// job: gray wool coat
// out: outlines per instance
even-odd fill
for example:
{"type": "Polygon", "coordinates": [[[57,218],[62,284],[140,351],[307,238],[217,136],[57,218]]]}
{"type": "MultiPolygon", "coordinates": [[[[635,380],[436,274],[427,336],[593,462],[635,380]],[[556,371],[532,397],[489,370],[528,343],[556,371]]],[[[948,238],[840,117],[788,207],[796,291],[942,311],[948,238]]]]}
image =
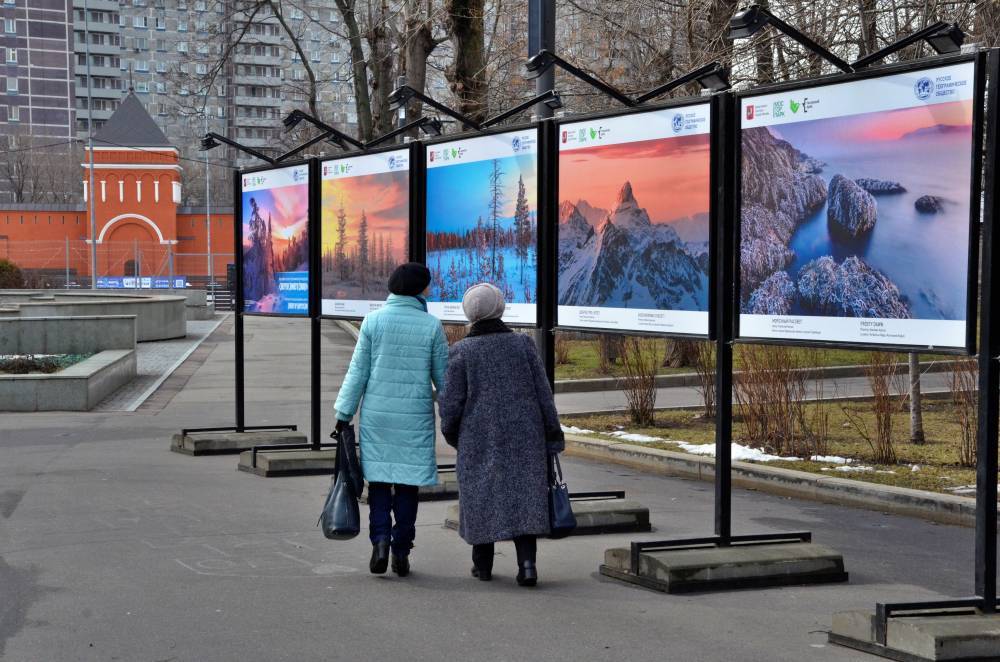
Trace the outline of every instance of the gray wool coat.
{"type": "Polygon", "coordinates": [[[469,544],[485,544],[525,535],[544,535],[549,534],[547,450],[562,451],[564,444],[552,393],[533,342],[528,336],[510,332],[500,332],[466,338],[451,347],[444,389],[438,399],[442,431],[448,443],[457,448],[457,471],[460,505],[460,535],[469,544]]]}

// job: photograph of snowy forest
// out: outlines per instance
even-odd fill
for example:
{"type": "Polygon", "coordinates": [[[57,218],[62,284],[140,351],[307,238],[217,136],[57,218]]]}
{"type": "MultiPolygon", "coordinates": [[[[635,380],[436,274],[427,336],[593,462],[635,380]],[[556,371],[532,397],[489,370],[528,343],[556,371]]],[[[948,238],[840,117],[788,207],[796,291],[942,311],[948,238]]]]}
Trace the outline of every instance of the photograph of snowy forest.
{"type": "Polygon", "coordinates": [[[433,276],[428,300],[436,302],[460,302],[466,289],[479,282],[490,282],[502,290],[508,303],[532,304],[536,302],[537,244],[537,211],[536,154],[526,154],[427,169],[427,265],[433,276]]]}
{"type": "Polygon", "coordinates": [[[244,311],[248,313],[308,314],[309,235],[308,230],[308,183],[262,190],[244,191],[242,195],[242,230],[244,311]]]}
{"type": "Polygon", "coordinates": [[[558,305],[668,311],[707,311],[709,280],[710,139],[707,133],[563,150],[559,159],[558,305]]]}
{"type": "Polygon", "coordinates": [[[929,320],[965,320],[967,303],[973,102],[969,100],[749,128],[742,130],[742,194],[740,258],[741,312],[745,314],[929,320]]]}
{"type": "MultiPolygon", "coordinates": [[[[331,312],[326,302],[339,301],[371,302],[384,301],[388,294],[388,277],[396,267],[407,260],[409,233],[409,172],[403,170],[323,180],[322,184],[321,237],[321,266],[322,280],[321,297],[324,301],[324,314],[331,312]]],[[[344,308],[348,311],[353,310],[362,316],[367,309],[344,308]]]]}

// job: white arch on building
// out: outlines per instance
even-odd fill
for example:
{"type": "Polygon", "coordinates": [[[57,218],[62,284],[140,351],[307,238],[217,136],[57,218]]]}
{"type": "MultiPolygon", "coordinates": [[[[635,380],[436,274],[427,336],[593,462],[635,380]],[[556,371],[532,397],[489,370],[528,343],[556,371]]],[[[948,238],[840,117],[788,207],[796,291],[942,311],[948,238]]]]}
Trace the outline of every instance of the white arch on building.
{"type": "Polygon", "coordinates": [[[105,236],[110,228],[116,223],[123,220],[132,219],[136,219],[142,221],[151,227],[155,232],[160,244],[167,244],[172,242],[165,239],[159,227],[150,219],[141,215],[133,213],[125,213],[113,218],[105,224],[101,230],[97,240],[98,245],[103,243],[105,236]]]}

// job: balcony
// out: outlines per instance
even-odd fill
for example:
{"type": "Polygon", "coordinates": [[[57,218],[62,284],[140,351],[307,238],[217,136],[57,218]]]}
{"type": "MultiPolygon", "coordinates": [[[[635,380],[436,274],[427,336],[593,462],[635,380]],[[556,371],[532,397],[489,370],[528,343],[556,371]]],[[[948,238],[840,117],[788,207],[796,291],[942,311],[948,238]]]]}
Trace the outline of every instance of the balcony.
{"type": "MultiPolygon", "coordinates": [[[[98,98],[121,99],[123,96],[123,91],[118,89],[106,88],[95,88],[90,89],[90,95],[94,98],[98,98]]],[[[88,89],[84,86],[77,85],[75,89],[75,94],[77,98],[86,98],[88,95],[88,89]]]]}
{"type": "MultiPolygon", "coordinates": [[[[90,54],[105,55],[119,55],[123,52],[121,46],[108,44],[90,44],[89,49],[90,54]]],[[[83,54],[87,52],[87,45],[81,41],[74,40],[74,52],[83,54]]]]}
{"type": "MultiPolygon", "coordinates": [[[[102,67],[91,65],[90,70],[90,75],[96,77],[104,77],[119,78],[123,77],[123,73],[119,67],[102,67]]],[[[77,75],[87,75],[87,65],[76,64],[73,72],[77,75]]]]}
{"type": "Polygon", "coordinates": [[[118,0],[85,0],[73,0],[73,9],[84,9],[86,5],[89,10],[104,11],[110,11],[118,13],[120,9],[120,5],[118,0]]]}
{"type": "Polygon", "coordinates": [[[259,97],[237,96],[233,98],[235,105],[242,105],[260,107],[264,107],[281,106],[281,100],[269,97],[259,97]]]}
{"type": "MultiPolygon", "coordinates": [[[[89,29],[90,33],[101,33],[108,34],[121,32],[118,23],[102,23],[91,21],[89,23],[89,29]]],[[[84,31],[88,27],[86,22],[78,19],[76,19],[73,26],[75,31],[84,31]]]]}

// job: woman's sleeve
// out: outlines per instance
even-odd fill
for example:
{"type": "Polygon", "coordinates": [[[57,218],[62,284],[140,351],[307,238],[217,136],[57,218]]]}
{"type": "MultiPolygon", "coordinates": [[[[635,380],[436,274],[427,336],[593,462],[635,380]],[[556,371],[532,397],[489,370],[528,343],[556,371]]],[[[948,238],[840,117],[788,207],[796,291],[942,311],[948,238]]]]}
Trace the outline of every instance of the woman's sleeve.
{"type": "Polygon", "coordinates": [[[440,322],[436,327],[432,357],[431,375],[433,383],[438,392],[444,390],[447,378],[446,374],[449,358],[449,349],[446,337],[440,322]]]}
{"type": "Polygon", "coordinates": [[[465,361],[459,348],[455,346],[451,350],[448,361],[447,372],[444,382],[445,386],[438,394],[438,401],[442,432],[448,444],[457,448],[460,428],[466,401],[467,387],[465,369],[465,361]]]}
{"type": "Polygon", "coordinates": [[[335,404],[336,415],[339,420],[348,421],[352,420],[367,387],[371,368],[371,340],[367,317],[362,323],[354,352],[349,367],[341,386],[335,404]]]}
{"type": "Polygon", "coordinates": [[[541,410],[548,450],[554,452],[561,452],[565,446],[564,437],[555,404],[553,394],[546,375],[543,363],[531,338],[523,335],[535,391],[541,410]]]}

